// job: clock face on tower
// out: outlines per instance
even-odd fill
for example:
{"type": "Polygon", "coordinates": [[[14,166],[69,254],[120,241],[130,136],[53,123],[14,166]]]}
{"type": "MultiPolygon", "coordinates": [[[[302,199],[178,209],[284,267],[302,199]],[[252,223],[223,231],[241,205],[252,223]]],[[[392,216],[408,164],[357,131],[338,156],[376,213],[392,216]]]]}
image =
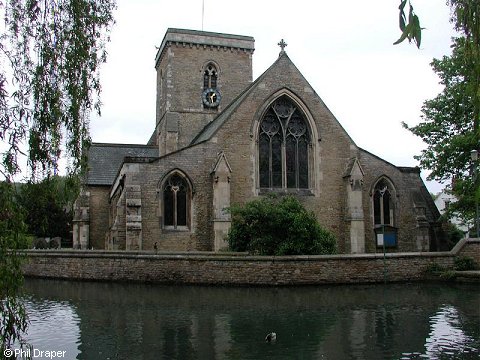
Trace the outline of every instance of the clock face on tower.
{"type": "Polygon", "coordinates": [[[208,88],[203,91],[202,99],[203,103],[206,107],[213,108],[218,107],[219,104],[221,99],[221,95],[217,89],[209,88],[208,88]]]}

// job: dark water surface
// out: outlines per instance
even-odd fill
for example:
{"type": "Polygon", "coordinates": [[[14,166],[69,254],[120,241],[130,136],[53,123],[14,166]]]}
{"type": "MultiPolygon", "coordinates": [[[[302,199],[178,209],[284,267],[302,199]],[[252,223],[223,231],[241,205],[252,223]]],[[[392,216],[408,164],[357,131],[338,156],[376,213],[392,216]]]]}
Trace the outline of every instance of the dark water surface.
{"type": "Polygon", "coordinates": [[[27,304],[31,323],[27,337],[37,351],[66,351],[64,359],[401,359],[478,359],[480,354],[480,289],[479,285],[434,283],[276,288],[242,288],[78,282],[27,279],[25,283],[27,304]],[[265,335],[272,331],[277,332],[277,341],[269,344],[264,341],[265,335]]]}

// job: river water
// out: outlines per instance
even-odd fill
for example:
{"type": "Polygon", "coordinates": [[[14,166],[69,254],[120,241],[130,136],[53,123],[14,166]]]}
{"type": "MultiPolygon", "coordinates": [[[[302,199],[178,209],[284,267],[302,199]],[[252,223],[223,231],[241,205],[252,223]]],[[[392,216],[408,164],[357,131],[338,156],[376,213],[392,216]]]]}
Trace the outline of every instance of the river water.
{"type": "Polygon", "coordinates": [[[27,279],[25,285],[25,298],[30,320],[27,337],[37,354],[63,350],[63,359],[321,359],[478,359],[480,355],[480,289],[479,285],[431,283],[265,288],[218,287],[82,282],[27,279]],[[265,343],[265,336],[271,332],[277,333],[277,341],[265,343]]]}

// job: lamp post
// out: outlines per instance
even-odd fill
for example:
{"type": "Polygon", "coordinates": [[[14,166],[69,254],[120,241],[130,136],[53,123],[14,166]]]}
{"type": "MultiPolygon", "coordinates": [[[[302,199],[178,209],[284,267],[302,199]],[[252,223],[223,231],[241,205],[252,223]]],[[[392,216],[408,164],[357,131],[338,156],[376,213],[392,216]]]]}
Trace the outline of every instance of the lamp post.
{"type": "Polygon", "coordinates": [[[474,186],[475,208],[475,220],[476,238],[480,238],[479,210],[478,191],[477,187],[478,177],[478,149],[477,151],[476,149],[471,151],[471,159],[473,163],[474,169],[474,175],[473,180],[474,186]]]}

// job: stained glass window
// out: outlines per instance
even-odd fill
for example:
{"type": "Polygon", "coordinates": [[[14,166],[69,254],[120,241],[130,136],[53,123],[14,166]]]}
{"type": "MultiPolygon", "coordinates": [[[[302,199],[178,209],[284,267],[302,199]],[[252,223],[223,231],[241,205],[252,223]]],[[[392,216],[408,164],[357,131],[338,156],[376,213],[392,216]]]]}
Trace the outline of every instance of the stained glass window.
{"type": "Polygon", "coordinates": [[[309,151],[310,137],[308,127],[303,115],[288,97],[284,96],[274,102],[269,108],[265,114],[261,122],[259,132],[259,179],[261,188],[284,188],[305,189],[309,187],[309,151]]]}

